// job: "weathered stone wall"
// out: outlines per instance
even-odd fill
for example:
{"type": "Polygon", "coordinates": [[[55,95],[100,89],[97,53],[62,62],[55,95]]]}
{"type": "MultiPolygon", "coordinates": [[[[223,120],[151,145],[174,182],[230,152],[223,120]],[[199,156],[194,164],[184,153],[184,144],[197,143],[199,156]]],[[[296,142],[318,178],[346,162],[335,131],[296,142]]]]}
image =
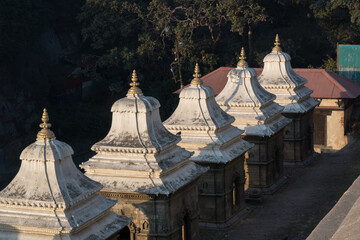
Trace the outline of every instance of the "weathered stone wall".
{"type": "Polygon", "coordinates": [[[292,119],[292,123],[286,126],[284,130],[284,163],[287,165],[303,165],[306,161],[311,160],[311,157],[314,151],[313,148],[313,109],[303,114],[293,113],[284,113],[284,116],[292,119]]]}
{"type": "Polygon", "coordinates": [[[199,183],[199,194],[200,222],[203,227],[218,228],[223,228],[227,226],[229,221],[233,218],[245,207],[244,182],[244,155],[242,155],[227,164],[214,164],[210,165],[210,170],[201,177],[199,183]],[[236,196],[232,195],[236,193],[236,196]]]}
{"type": "Polygon", "coordinates": [[[344,124],[345,114],[344,110],[331,110],[331,115],[327,116],[326,121],[327,119],[327,148],[338,150],[345,146],[347,143],[347,137],[345,134],[345,129],[344,124]]]}
{"type": "Polygon", "coordinates": [[[316,114],[320,114],[320,111],[326,111],[326,132],[325,134],[326,138],[325,143],[325,147],[328,149],[338,150],[344,147],[348,142],[348,137],[346,134],[351,131],[351,120],[353,109],[353,103],[345,100],[341,101],[337,99],[322,99],[321,103],[317,110],[316,114]]]}
{"type": "Polygon", "coordinates": [[[245,140],[255,144],[255,146],[250,150],[247,159],[246,157],[245,169],[248,169],[245,174],[246,178],[245,190],[249,190],[249,193],[255,192],[259,193],[268,194],[274,192],[284,179],[283,168],[283,161],[284,157],[283,150],[283,129],[276,134],[268,138],[264,138],[252,136],[245,136],[245,140]]]}
{"type": "Polygon", "coordinates": [[[113,211],[120,215],[126,216],[132,218],[132,222],[129,226],[131,234],[131,240],[150,240],[154,239],[161,240],[176,240],[181,239],[182,230],[182,226],[185,220],[187,223],[188,239],[199,239],[198,230],[198,220],[199,216],[197,196],[198,192],[197,183],[199,182],[195,181],[169,196],[160,195],[158,196],[135,193],[123,193],[101,192],[104,196],[118,201],[116,205],[114,206],[113,211]]]}

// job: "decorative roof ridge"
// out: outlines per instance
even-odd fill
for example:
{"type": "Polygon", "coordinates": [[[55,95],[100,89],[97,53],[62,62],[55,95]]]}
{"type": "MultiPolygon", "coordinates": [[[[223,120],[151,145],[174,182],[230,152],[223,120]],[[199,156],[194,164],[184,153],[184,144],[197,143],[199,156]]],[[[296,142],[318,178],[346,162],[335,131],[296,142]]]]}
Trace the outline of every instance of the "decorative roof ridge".
{"type": "Polygon", "coordinates": [[[49,208],[59,208],[64,209],[69,206],[64,202],[59,203],[55,203],[54,201],[49,202],[49,201],[36,200],[22,199],[16,199],[4,197],[0,197],[0,204],[17,206],[22,207],[30,207],[49,208]]]}
{"type": "MultiPolygon", "coordinates": [[[[259,104],[261,105],[256,104],[253,102],[241,103],[235,102],[227,103],[217,102],[219,106],[225,106],[242,107],[256,107],[260,108],[260,107],[265,105],[263,105],[259,104]]],[[[258,102],[260,102],[259,100],[258,102]]]]}
{"type": "Polygon", "coordinates": [[[158,152],[159,151],[155,148],[127,148],[123,147],[111,146],[102,145],[95,143],[91,148],[92,151],[99,152],[111,152],[128,153],[132,153],[145,154],[143,153],[154,154],[158,152]]]}
{"type": "Polygon", "coordinates": [[[100,184],[98,186],[86,192],[71,199],[73,200],[69,204],[64,201],[59,202],[59,201],[54,202],[54,201],[33,200],[27,199],[15,199],[4,197],[0,197],[0,204],[4,204],[18,206],[25,207],[29,206],[31,207],[52,208],[60,208],[65,209],[79,205],[83,200],[86,200],[98,195],[95,194],[98,192],[103,188],[100,184]]]}
{"type": "Polygon", "coordinates": [[[268,84],[262,84],[260,85],[264,87],[264,89],[292,89],[295,87],[291,87],[289,84],[285,85],[286,84],[282,85],[268,84]]]}
{"type": "MultiPolygon", "coordinates": [[[[166,125],[166,128],[170,130],[190,130],[207,131],[214,131],[218,129],[218,128],[218,127],[214,126],[198,126],[192,125],[194,126],[182,125],[166,125]]],[[[226,126],[221,126],[220,128],[224,127],[226,126]]]]}

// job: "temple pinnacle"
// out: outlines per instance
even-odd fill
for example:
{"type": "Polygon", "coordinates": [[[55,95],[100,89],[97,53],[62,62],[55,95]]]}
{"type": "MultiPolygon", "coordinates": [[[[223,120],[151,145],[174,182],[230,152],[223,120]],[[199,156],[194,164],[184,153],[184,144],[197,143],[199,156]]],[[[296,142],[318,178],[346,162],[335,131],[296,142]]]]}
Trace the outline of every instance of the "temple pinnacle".
{"type": "Polygon", "coordinates": [[[203,83],[203,82],[200,78],[201,76],[199,66],[197,62],[196,64],[193,76],[194,78],[191,82],[192,85],[202,85],[203,83]]]}
{"type": "Polygon", "coordinates": [[[241,56],[239,58],[240,60],[237,64],[237,66],[247,66],[247,62],[244,60],[246,59],[245,55],[245,51],[243,47],[242,46],[241,52],[241,56]]]}
{"type": "Polygon", "coordinates": [[[141,89],[136,86],[139,86],[140,85],[138,81],[138,78],[135,70],[133,70],[132,76],[132,80],[131,78],[132,83],[130,83],[131,88],[129,89],[127,94],[140,94],[142,93],[141,89]]]}
{"type": "Polygon", "coordinates": [[[282,49],[280,47],[280,42],[278,34],[276,34],[275,43],[274,42],[275,47],[273,47],[272,51],[281,51],[282,49]]]}
{"type": "Polygon", "coordinates": [[[52,124],[48,123],[49,119],[49,117],[46,109],[44,107],[42,116],[41,120],[44,122],[39,125],[42,129],[38,132],[37,137],[37,138],[42,139],[50,139],[55,137],[54,133],[50,130],[51,125],[52,124]]]}

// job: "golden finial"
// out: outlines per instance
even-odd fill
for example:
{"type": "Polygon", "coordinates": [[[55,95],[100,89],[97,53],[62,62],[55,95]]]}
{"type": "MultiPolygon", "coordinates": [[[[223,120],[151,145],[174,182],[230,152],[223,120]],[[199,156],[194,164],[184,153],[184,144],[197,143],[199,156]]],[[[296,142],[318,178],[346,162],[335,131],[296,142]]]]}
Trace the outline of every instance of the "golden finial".
{"type": "Polygon", "coordinates": [[[138,78],[135,70],[133,70],[132,76],[132,80],[131,78],[132,83],[130,83],[131,88],[129,89],[127,94],[140,94],[142,93],[141,89],[136,86],[139,86],[140,85],[138,81],[138,78]]]}
{"type": "Polygon", "coordinates": [[[273,47],[272,51],[282,51],[281,47],[280,46],[280,42],[278,34],[276,34],[275,43],[274,42],[275,47],[273,47]]]}
{"type": "Polygon", "coordinates": [[[41,120],[44,122],[39,125],[42,129],[38,132],[37,137],[37,138],[42,139],[50,139],[55,137],[54,133],[49,129],[52,126],[50,125],[52,124],[48,123],[49,119],[49,117],[46,109],[44,107],[42,116],[41,120]]]}
{"type": "Polygon", "coordinates": [[[239,58],[240,60],[237,64],[237,66],[246,66],[248,65],[246,61],[244,60],[246,59],[245,55],[245,51],[243,47],[242,46],[241,52],[241,56],[239,58]]]}
{"type": "Polygon", "coordinates": [[[203,82],[200,78],[201,76],[199,66],[197,62],[196,64],[193,76],[194,78],[191,82],[192,85],[202,85],[203,83],[203,82]]]}

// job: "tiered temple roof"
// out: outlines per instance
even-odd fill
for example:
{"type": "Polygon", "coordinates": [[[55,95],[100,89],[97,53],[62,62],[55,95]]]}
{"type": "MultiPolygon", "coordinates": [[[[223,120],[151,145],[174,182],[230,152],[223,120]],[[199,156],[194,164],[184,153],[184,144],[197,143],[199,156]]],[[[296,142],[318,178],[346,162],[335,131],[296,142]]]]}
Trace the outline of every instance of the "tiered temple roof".
{"type": "Polygon", "coordinates": [[[281,50],[278,35],[276,35],[275,46],[272,50],[273,51],[264,57],[264,68],[262,74],[258,78],[259,82],[264,88],[272,93],[276,94],[276,102],[285,107],[284,112],[295,113],[304,113],[312,109],[320,103],[309,96],[313,91],[304,86],[307,80],[296,74],[293,70],[290,63],[291,57],[281,50]]]}
{"type": "Polygon", "coordinates": [[[144,96],[141,90],[137,87],[139,84],[135,70],[133,71],[131,87],[126,97],[119,100],[114,103],[111,109],[113,116],[112,125],[110,131],[104,139],[92,146],[92,148],[97,154],[81,166],[91,178],[104,184],[104,190],[115,192],[134,192],[157,195],[162,194],[167,195],[174,192],[180,188],[196,179],[208,169],[200,166],[188,160],[192,153],[176,145],[182,139],[178,136],[170,133],[163,125],[160,118],[159,111],[160,103],[155,98],[144,96]]]}
{"type": "Polygon", "coordinates": [[[180,131],[182,137],[181,146],[196,152],[191,159],[197,162],[208,163],[226,163],[241,155],[251,148],[253,145],[241,139],[241,135],[244,131],[230,125],[234,122],[234,118],[221,109],[215,100],[212,88],[205,86],[200,78],[199,68],[196,64],[194,78],[189,87],[182,90],[180,94],[180,101],[178,106],[174,112],[164,123],[167,129],[174,133],[180,131]]]}
{"type": "Polygon", "coordinates": [[[242,48],[240,60],[237,65],[237,68],[231,70],[227,75],[228,80],[224,88],[216,98],[216,101],[223,110],[235,118],[234,125],[245,130],[246,135],[265,136],[270,136],[276,133],[292,121],[286,118],[281,114],[284,107],[274,102],[276,96],[265,90],[259,83],[257,79],[257,72],[253,69],[248,67],[248,65],[245,60],[245,55],[244,48],[242,48]]]}
{"type": "Polygon", "coordinates": [[[42,119],[43,123],[39,126],[43,129],[38,133],[36,142],[25,148],[21,154],[20,158],[22,162],[19,172],[9,185],[0,193],[0,238],[9,240],[18,239],[106,239],[119,231],[129,223],[127,219],[119,216],[109,210],[117,203],[96,193],[101,189],[102,185],[88,178],[77,169],[72,160],[73,149],[64,142],[56,140],[54,133],[49,129],[51,125],[45,108],[42,119]]]}

